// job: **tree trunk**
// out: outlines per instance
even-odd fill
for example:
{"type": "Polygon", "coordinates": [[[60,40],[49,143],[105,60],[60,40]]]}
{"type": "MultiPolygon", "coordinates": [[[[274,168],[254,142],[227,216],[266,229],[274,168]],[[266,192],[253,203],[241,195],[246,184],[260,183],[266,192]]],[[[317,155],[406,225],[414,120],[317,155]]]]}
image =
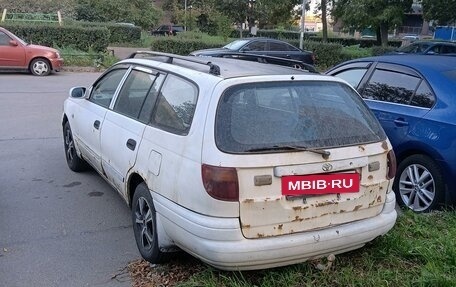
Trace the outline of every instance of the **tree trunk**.
{"type": "Polygon", "coordinates": [[[327,0],[321,0],[321,9],[322,13],[321,15],[322,19],[322,23],[323,35],[322,40],[323,42],[327,42],[328,37],[327,24],[327,0]]]}
{"type": "Polygon", "coordinates": [[[380,23],[380,27],[379,28],[380,32],[381,46],[383,47],[387,47],[388,45],[388,30],[389,26],[388,23],[383,21],[383,22],[380,23]]]}

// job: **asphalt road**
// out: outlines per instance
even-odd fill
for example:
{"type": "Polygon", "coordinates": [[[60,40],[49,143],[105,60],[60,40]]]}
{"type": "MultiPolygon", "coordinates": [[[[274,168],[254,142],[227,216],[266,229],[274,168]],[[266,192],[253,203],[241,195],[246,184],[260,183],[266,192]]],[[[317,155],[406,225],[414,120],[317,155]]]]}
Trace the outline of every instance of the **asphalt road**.
{"type": "Polygon", "coordinates": [[[78,174],[70,171],[66,165],[63,149],[61,126],[62,107],[70,86],[87,86],[100,75],[96,73],[74,73],[62,72],[46,77],[37,77],[25,74],[0,74],[0,286],[130,286],[128,274],[125,268],[129,262],[140,257],[136,248],[131,225],[129,209],[116,192],[93,171],[78,174]]]}

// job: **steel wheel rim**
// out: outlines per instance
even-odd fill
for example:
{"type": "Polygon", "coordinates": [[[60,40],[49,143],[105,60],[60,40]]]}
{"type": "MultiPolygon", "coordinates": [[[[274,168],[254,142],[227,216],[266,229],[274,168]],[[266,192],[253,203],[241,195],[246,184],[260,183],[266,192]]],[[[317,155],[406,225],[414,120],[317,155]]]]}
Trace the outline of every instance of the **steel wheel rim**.
{"type": "Polygon", "coordinates": [[[154,229],[153,222],[152,211],[148,202],[144,197],[140,197],[137,202],[135,213],[135,223],[140,241],[142,247],[147,250],[151,249],[153,246],[153,239],[154,229]]]}
{"type": "Polygon", "coordinates": [[[429,208],[432,204],[435,198],[435,182],[433,177],[427,168],[419,164],[413,164],[406,167],[400,175],[399,184],[399,190],[402,200],[406,206],[415,211],[423,211],[429,208]]]}
{"type": "Polygon", "coordinates": [[[36,61],[33,65],[33,69],[36,74],[41,75],[47,73],[49,69],[48,64],[44,61],[36,61]]]}
{"type": "Polygon", "coordinates": [[[67,158],[71,161],[73,161],[75,154],[74,142],[72,137],[71,130],[67,128],[66,130],[65,139],[66,152],[67,158]]]}

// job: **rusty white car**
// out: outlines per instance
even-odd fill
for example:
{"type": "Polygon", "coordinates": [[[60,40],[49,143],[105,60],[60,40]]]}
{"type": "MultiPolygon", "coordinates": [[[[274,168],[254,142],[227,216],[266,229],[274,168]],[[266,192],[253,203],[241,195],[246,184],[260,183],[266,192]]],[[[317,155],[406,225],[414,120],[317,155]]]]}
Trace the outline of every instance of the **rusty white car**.
{"type": "Polygon", "coordinates": [[[391,145],[379,123],[355,90],[341,79],[281,66],[220,58],[208,59],[151,52],[139,52],[109,68],[90,88],[74,87],[65,103],[62,122],[65,153],[69,168],[78,172],[90,165],[119,193],[131,208],[133,230],[139,251],[146,260],[155,263],[163,262],[170,251],[183,250],[218,268],[228,270],[248,270],[282,266],[355,249],[388,232],[396,222],[395,196],[391,189],[396,164],[391,145]]]}

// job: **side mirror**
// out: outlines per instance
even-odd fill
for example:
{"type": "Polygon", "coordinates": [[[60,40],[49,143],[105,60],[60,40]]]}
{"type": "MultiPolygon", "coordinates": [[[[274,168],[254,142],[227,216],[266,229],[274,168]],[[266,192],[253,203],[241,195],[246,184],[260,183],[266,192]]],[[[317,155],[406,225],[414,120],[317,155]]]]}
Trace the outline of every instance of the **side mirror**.
{"type": "Polygon", "coordinates": [[[13,40],[10,40],[9,43],[10,46],[18,46],[18,45],[17,41],[13,40]]]}
{"type": "Polygon", "coordinates": [[[85,94],[86,90],[86,88],[84,87],[72,87],[69,92],[69,96],[72,98],[83,98],[85,94]]]}

